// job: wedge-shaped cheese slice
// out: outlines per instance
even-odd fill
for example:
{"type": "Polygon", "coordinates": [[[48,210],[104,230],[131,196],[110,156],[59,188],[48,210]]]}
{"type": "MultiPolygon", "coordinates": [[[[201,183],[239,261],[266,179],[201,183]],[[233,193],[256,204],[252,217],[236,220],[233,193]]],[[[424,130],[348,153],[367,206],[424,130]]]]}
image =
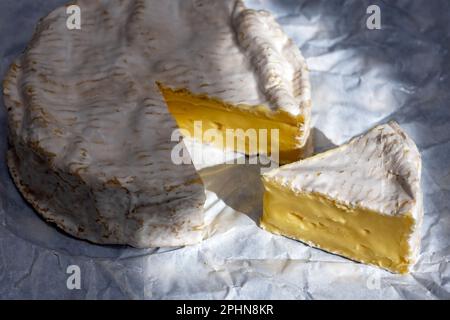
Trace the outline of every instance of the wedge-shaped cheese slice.
{"type": "Polygon", "coordinates": [[[264,175],[263,180],[265,188],[264,203],[264,211],[261,221],[261,226],[268,231],[299,240],[308,244],[361,262],[378,266],[399,273],[406,273],[415,262],[419,250],[420,236],[419,231],[423,213],[420,183],[421,169],[421,159],[416,145],[394,121],[388,124],[377,126],[366,134],[356,138],[342,146],[307,159],[278,168],[264,175]]]}
{"type": "Polygon", "coordinates": [[[8,113],[11,147],[9,154],[9,168],[24,197],[48,220],[54,222],[70,234],[99,243],[126,244],[138,247],[175,246],[195,243],[202,240],[204,189],[193,164],[177,165],[171,155],[179,141],[172,141],[172,135],[179,125],[188,129],[195,120],[205,121],[205,130],[216,124],[225,127],[280,128],[283,151],[295,158],[303,154],[309,132],[309,83],[305,62],[296,46],[283,32],[270,14],[247,9],[241,1],[233,0],[116,0],[102,1],[80,0],[70,3],[80,6],[82,14],[80,31],[67,29],[67,7],[61,7],[42,19],[26,51],[13,64],[4,82],[4,95],[8,113]],[[157,82],[166,87],[158,88],[157,82]]]}

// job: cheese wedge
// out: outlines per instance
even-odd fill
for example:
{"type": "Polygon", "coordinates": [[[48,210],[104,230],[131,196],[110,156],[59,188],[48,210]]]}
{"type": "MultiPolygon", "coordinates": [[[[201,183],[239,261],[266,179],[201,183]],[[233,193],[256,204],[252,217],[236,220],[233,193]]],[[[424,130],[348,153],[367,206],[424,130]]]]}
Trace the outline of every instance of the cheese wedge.
{"type": "Polygon", "coordinates": [[[58,8],[42,20],[25,52],[12,65],[4,82],[4,97],[8,112],[10,148],[8,159],[11,174],[24,197],[46,218],[72,235],[98,243],[131,245],[137,247],[177,246],[197,243],[203,239],[205,189],[192,163],[176,164],[171,153],[182,141],[173,141],[172,134],[180,127],[189,128],[195,120],[205,121],[205,129],[213,125],[236,128],[280,128],[283,151],[293,160],[304,154],[309,135],[310,101],[308,74],[304,60],[296,46],[284,33],[269,13],[247,9],[240,0],[205,0],[116,0],[102,1],[80,0],[69,3],[81,7],[81,30],[68,30],[66,7],[58,8]]]}
{"type": "Polygon", "coordinates": [[[264,211],[260,224],[265,230],[292,238],[333,253],[347,257],[353,260],[378,266],[393,272],[402,273],[408,272],[415,261],[419,252],[420,236],[420,227],[423,213],[420,183],[421,177],[421,157],[415,144],[394,121],[387,124],[381,125],[337,148],[298,162],[281,167],[265,174],[263,180],[265,188],[264,201],[264,211]]]}

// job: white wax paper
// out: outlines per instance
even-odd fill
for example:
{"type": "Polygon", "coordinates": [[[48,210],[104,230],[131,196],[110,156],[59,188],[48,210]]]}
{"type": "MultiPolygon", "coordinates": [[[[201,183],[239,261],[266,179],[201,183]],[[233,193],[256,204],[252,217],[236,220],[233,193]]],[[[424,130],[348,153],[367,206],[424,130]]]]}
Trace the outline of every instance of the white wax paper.
{"type": "MultiPolygon", "coordinates": [[[[184,248],[141,250],[125,247],[95,245],[66,235],[41,219],[19,194],[8,173],[5,160],[7,146],[5,109],[0,105],[0,298],[113,299],[214,299],[218,298],[233,299],[424,299],[450,298],[450,95],[450,3],[445,0],[426,1],[292,0],[248,0],[247,6],[270,10],[301,49],[310,66],[313,95],[313,122],[317,150],[323,150],[339,144],[379,123],[395,119],[417,143],[423,157],[423,185],[425,209],[420,259],[411,274],[402,276],[351,261],[307,246],[299,242],[270,234],[258,228],[257,222],[261,213],[261,186],[258,167],[247,165],[224,165],[213,163],[199,168],[208,190],[206,207],[209,237],[200,244],[184,248]],[[382,30],[366,29],[366,8],[372,4],[380,5],[382,30]],[[66,285],[68,265],[78,265],[81,271],[81,290],[69,290],[66,285]]],[[[9,64],[25,47],[39,18],[66,1],[62,0],[0,0],[0,76],[4,75],[9,64]]]]}

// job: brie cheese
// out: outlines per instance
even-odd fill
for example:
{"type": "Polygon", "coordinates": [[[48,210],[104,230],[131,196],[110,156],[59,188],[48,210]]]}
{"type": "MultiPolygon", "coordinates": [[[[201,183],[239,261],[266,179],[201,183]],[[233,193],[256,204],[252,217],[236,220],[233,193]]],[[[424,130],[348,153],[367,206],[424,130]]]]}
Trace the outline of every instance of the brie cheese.
{"type": "Polygon", "coordinates": [[[421,178],[421,157],[415,144],[394,121],[387,124],[381,125],[337,148],[298,162],[281,167],[264,175],[263,180],[265,186],[264,211],[261,221],[261,226],[268,231],[296,239],[311,245],[361,262],[375,265],[399,273],[406,273],[414,263],[419,252],[420,236],[419,232],[423,214],[420,182],[421,178]]]}
{"type": "Polygon", "coordinates": [[[10,172],[25,198],[45,217],[72,235],[98,243],[127,244],[138,247],[175,246],[195,243],[202,240],[204,188],[192,164],[176,165],[171,161],[171,151],[178,142],[171,141],[171,135],[178,125],[189,129],[193,120],[203,120],[209,127],[280,127],[282,152],[288,159],[297,159],[305,153],[309,134],[310,100],[308,73],[301,54],[268,13],[246,9],[240,0],[182,0],[160,1],[154,0],[102,1],[80,0],[72,3],[80,6],[82,14],[81,30],[68,30],[66,26],[66,7],[55,10],[40,22],[33,38],[24,54],[13,63],[4,83],[4,95],[8,113],[11,148],[8,155],[10,172]]]}

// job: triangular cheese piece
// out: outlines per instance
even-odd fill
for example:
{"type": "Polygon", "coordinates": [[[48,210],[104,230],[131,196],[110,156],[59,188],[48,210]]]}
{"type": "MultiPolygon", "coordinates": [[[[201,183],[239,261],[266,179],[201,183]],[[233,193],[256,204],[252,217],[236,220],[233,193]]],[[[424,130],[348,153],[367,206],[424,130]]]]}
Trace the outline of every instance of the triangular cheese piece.
{"type": "Polygon", "coordinates": [[[395,121],[385,125],[381,125],[337,148],[304,160],[281,167],[264,175],[263,180],[265,186],[264,211],[261,222],[262,227],[271,232],[293,238],[314,246],[361,262],[375,265],[395,272],[406,273],[414,263],[419,249],[419,228],[423,215],[420,183],[421,171],[421,157],[415,144],[395,121]]]}

